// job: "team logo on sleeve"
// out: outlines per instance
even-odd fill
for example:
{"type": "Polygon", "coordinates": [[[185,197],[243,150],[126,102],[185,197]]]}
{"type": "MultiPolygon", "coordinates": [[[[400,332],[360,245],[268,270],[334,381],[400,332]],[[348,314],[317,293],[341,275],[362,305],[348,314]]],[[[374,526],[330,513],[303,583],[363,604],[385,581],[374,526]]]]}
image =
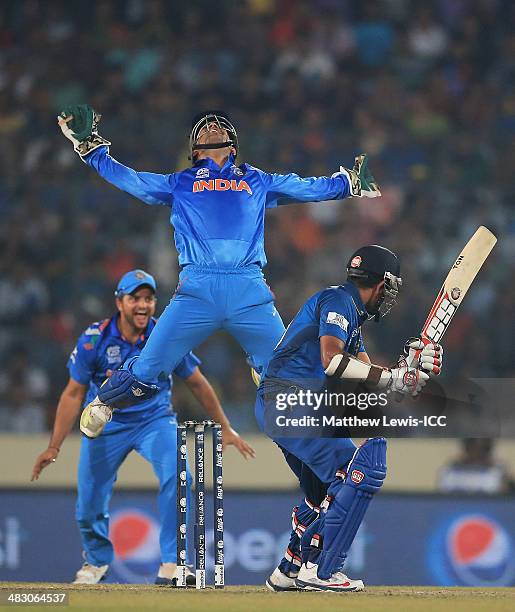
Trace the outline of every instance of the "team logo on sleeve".
{"type": "Polygon", "coordinates": [[[338,326],[345,331],[347,331],[349,323],[347,319],[342,315],[336,312],[329,312],[327,316],[326,322],[330,324],[334,324],[338,326]]]}
{"type": "Polygon", "coordinates": [[[85,331],[85,335],[92,335],[90,336],[100,335],[101,333],[101,329],[98,327],[89,326],[85,331]]]}

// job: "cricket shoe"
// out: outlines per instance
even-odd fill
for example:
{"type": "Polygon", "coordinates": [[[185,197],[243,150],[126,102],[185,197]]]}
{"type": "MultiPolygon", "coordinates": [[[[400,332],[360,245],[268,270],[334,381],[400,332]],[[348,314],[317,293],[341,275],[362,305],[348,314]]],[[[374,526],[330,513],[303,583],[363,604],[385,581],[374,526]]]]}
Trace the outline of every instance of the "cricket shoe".
{"type": "Polygon", "coordinates": [[[294,577],[293,578],[288,576],[279,570],[279,568],[276,568],[266,581],[265,586],[271,591],[277,592],[288,591],[298,591],[300,587],[296,586],[296,581],[294,577]]]}
{"type": "Polygon", "coordinates": [[[89,585],[96,584],[103,580],[105,578],[108,571],[109,565],[97,566],[92,565],[87,562],[85,562],[82,566],[77,572],[73,584],[85,584],[89,585]]]}
{"type": "Polygon", "coordinates": [[[307,591],[351,592],[364,590],[364,584],[362,580],[353,580],[348,577],[342,572],[336,572],[328,579],[322,579],[317,576],[318,564],[308,563],[302,565],[296,580],[296,584],[299,589],[307,591]]]}
{"type": "Polygon", "coordinates": [[[108,406],[101,402],[97,395],[84,409],[81,415],[80,422],[80,429],[83,434],[89,438],[96,438],[101,434],[106,424],[112,420],[112,409],[108,406]]]}
{"type": "MultiPolygon", "coordinates": [[[[173,587],[177,586],[177,579],[176,575],[177,567],[176,563],[161,563],[158,574],[155,580],[155,584],[161,586],[169,586],[173,587]]],[[[196,587],[196,580],[195,575],[190,568],[191,567],[186,566],[186,587],[196,587]]]]}

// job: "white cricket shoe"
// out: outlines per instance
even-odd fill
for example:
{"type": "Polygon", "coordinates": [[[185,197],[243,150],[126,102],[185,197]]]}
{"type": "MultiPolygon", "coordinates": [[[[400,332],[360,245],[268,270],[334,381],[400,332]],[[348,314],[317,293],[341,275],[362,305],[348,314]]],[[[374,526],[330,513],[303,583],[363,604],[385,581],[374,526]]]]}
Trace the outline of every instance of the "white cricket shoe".
{"type": "MultiPolygon", "coordinates": [[[[154,583],[160,586],[170,586],[174,587],[177,586],[177,563],[161,563],[158,573],[154,583]]],[[[186,566],[185,575],[186,573],[186,587],[192,587],[196,586],[196,577],[190,566],[186,566]]]]}
{"type": "Polygon", "coordinates": [[[96,584],[105,578],[109,567],[108,565],[98,566],[98,567],[85,562],[79,570],[77,571],[75,581],[74,579],[73,584],[96,584]]]}
{"type": "Polygon", "coordinates": [[[364,584],[362,580],[353,580],[348,577],[342,572],[336,572],[328,579],[320,579],[317,574],[318,564],[307,563],[302,565],[296,580],[296,585],[302,590],[324,591],[335,592],[343,592],[364,591],[364,584]]]}
{"type": "Polygon", "coordinates": [[[106,424],[112,420],[112,409],[108,406],[101,402],[97,396],[96,398],[85,407],[81,415],[80,422],[80,431],[89,438],[96,438],[101,434],[106,424]]]}
{"type": "Polygon", "coordinates": [[[296,586],[296,582],[295,578],[290,577],[281,572],[278,567],[277,567],[267,580],[266,579],[265,585],[269,590],[277,592],[284,591],[298,591],[300,587],[296,586]]]}

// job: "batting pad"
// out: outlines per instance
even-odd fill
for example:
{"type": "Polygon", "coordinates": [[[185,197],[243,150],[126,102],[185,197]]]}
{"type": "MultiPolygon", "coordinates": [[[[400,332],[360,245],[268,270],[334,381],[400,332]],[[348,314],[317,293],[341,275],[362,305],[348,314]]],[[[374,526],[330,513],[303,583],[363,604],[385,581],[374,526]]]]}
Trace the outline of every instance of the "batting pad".
{"type": "Polygon", "coordinates": [[[328,492],[332,499],[324,518],[324,523],[321,535],[323,543],[323,548],[318,559],[318,578],[327,579],[335,572],[341,568],[373,496],[381,487],[386,476],[386,440],[382,438],[373,438],[368,440],[356,450],[355,454],[348,467],[345,480],[339,479],[332,484],[328,492]]]}

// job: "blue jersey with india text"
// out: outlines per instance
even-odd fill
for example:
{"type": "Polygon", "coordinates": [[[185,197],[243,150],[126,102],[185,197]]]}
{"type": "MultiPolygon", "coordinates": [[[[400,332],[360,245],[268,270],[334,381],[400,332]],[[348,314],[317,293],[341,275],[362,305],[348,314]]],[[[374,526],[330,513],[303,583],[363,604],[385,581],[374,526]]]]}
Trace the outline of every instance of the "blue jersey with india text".
{"type": "MultiPolygon", "coordinates": [[[[155,325],[155,320],[151,319],[145,331],[140,337],[136,343],[132,344],[123,337],[117,325],[118,314],[111,318],[91,324],[80,337],[70,356],[67,366],[72,379],[81,384],[88,386],[84,406],[94,399],[98,393],[99,386],[129,357],[138,356],[145,345],[151,332],[155,325]]],[[[172,409],[171,404],[172,376],[170,375],[166,380],[157,382],[161,390],[149,400],[113,412],[113,421],[125,421],[135,419],[144,419],[151,415],[152,417],[170,413],[172,409]]],[[[191,351],[179,363],[173,373],[184,379],[189,377],[201,362],[191,351]]]]}
{"type": "Polygon", "coordinates": [[[181,267],[190,264],[214,268],[237,268],[255,264],[264,267],[266,263],[264,244],[264,226],[265,210],[290,201],[307,202],[347,198],[350,194],[349,183],[345,176],[301,178],[293,173],[284,175],[264,172],[248,164],[235,165],[233,155],[221,168],[211,159],[202,159],[186,170],[169,174],[138,172],[121,164],[108,154],[108,147],[99,147],[85,158],[85,162],[97,171],[104,179],[148,204],[159,204],[171,206],[171,222],[175,230],[175,241],[181,267]]]}
{"type": "Polygon", "coordinates": [[[368,317],[357,287],[350,281],[343,285],[330,287],[315,294],[307,300],[290,324],[275,349],[265,372],[264,380],[274,380],[311,389],[322,387],[325,381],[325,375],[320,352],[320,337],[327,335],[339,338],[344,344],[344,350],[354,356],[365,351],[361,330],[361,325],[368,317]]]}

